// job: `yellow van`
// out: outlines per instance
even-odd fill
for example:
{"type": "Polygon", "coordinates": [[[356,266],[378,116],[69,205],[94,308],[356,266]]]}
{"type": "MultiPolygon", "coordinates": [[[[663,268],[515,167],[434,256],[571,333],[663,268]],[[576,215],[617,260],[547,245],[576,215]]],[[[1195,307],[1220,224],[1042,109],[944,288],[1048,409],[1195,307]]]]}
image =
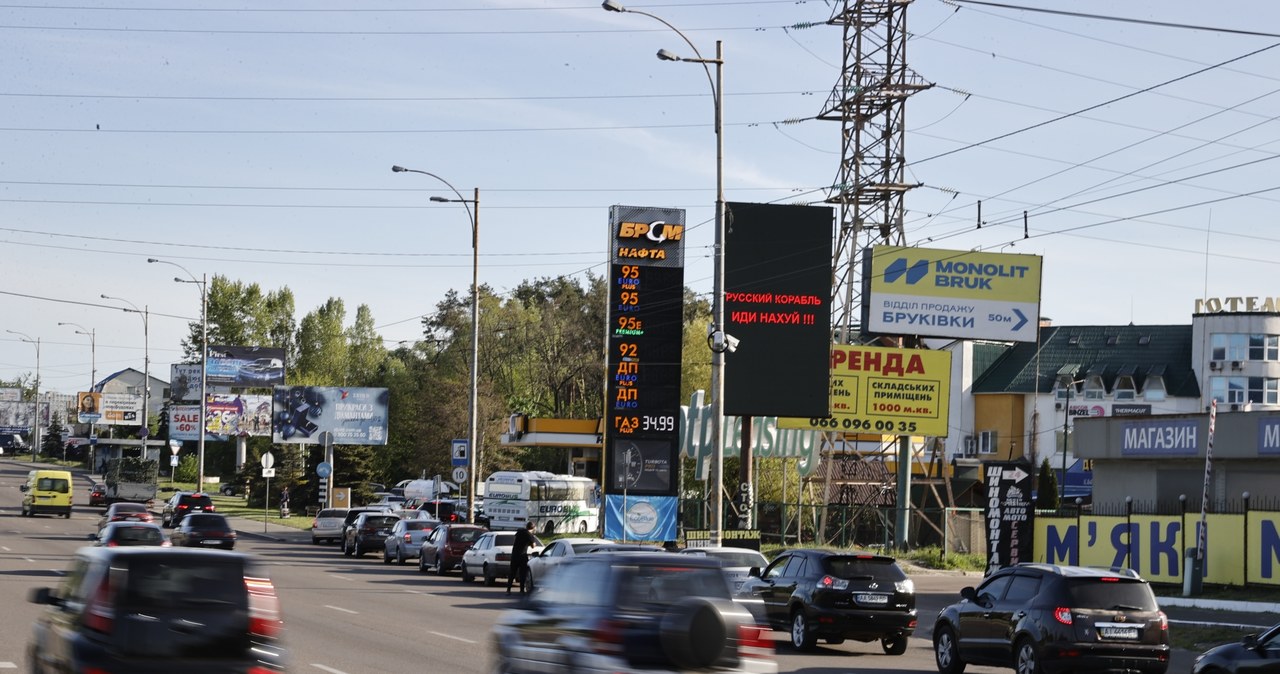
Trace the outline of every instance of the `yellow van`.
{"type": "Polygon", "coordinates": [[[38,513],[60,514],[65,518],[71,518],[73,483],[71,472],[64,470],[37,469],[29,472],[26,483],[20,486],[23,496],[21,512],[22,516],[32,516],[38,513]]]}

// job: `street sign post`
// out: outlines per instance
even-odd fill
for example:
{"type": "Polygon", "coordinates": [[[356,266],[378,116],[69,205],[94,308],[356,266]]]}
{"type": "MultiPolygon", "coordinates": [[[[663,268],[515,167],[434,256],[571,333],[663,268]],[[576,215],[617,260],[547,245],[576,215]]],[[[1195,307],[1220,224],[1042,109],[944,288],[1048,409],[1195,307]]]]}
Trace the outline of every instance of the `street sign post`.
{"type": "Polygon", "coordinates": [[[468,465],[468,440],[464,439],[452,439],[451,454],[452,466],[456,467],[468,465]]]}
{"type": "Polygon", "coordinates": [[[272,453],[268,451],[261,456],[260,461],[261,464],[264,469],[269,469],[273,468],[275,461],[274,457],[272,453]]]}
{"type": "Polygon", "coordinates": [[[452,478],[454,482],[461,483],[466,481],[468,477],[468,472],[465,466],[454,467],[452,474],[452,478]]]}

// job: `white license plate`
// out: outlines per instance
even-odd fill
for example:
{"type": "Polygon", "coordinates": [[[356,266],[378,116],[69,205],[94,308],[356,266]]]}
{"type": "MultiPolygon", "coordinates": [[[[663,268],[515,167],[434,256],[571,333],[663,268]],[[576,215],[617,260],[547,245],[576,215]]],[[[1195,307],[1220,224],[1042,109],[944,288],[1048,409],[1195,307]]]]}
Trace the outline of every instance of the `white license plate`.
{"type": "Polygon", "coordinates": [[[203,540],[202,543],[204,545],[219,545],[223,542],[219,540],[203,540]]]}
{"type": "Polygon", "coordinates": [[[140,519],[139,517],[133,516],[127,516],[129,517],[125,517],[126,521],[139,521],[140,519]]]}
{"type": "Polygon", "coordinates": [[[855,597],[856,602],[860,604],[885,605],[888,603],[888,596],[879,594],[857,594],[855,597]]]}
{"type": "Polygon", "coordinates": [[[1139,636],[1139,630],[1135,627],[1100,627],[1100,633],[1102,637],[1112,639],[1119,639],[1136,640],[1139,636]]]}

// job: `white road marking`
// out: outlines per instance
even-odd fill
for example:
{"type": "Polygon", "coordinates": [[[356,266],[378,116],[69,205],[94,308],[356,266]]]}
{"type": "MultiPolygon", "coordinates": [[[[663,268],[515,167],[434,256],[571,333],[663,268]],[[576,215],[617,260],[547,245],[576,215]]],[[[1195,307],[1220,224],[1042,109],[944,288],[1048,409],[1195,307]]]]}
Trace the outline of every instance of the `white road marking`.
{"type": "Polygon", "coordinates": [[[311,663],[311,666],[331,674],[348,674],[340,670],[323,665],[315,663],[311,663]]]}
{"type": "Polygon", "coordinates": [[[27,557],[23,557],[22,559],[27,562],[29,563],[33,563],[36,561],[31,558],[27,557]]]}
{"type": "Polygon", "coordinates": [[[338,574],[329,574],[334,578],[350,582],[352,579],[342,575],[338,574]]]}
{"type": "Polygon", "coordinates": [[[325,605],[326,608],[329,608],[334,610],[343,612],[351,614],[358,614],[358,612],[353,610],[348,609],[336,606],[329,605],[325,605]]]}
{"type": "Polygon", "coordinates": [[[478,643],[477,641],[439,632],[433,631],[429,631],[429,633],[438,636],[456,640],[466,643],[473,644],[478,643]]]}
{"type": "Polygon", "coordinates": [[[11,552],[11,549],[6,546],[0,546],[0,550],[2,550],[5,552],[11,552]]]}
{"type": "Polygon", "coordinates": [[[0,669],[18,669],[16,663],[7,661],[2,661],[0,664],[0,669]]]}

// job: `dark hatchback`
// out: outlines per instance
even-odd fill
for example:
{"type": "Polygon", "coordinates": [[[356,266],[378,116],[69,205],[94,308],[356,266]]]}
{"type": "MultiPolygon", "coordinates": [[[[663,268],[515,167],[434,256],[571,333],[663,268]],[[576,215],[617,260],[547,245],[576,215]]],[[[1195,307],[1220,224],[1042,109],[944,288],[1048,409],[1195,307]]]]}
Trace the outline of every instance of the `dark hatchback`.
{"type": "Polygon", "coordinates": [[[186,516],[169,538],[173,546],[215,548],[230,550],[235,546],[237,535],[225,517],[219,514],[197,513],[186,516]]]}
{"type": "Polygon", "coordinates": [[[1240,641],[1215,647],[1198,656],[1192,667],[1191,674],[1273,674],[1280,671],[1280,623],[1259,634],[1245,635],[1240,641]]]}
{"type": "Polygon", "coordinates": [[[184,517],[192,513],[203,512],[214,512],[216,508],[210,496],[204,493],[177,492],[163,505],[161,518],[164,527],[175,527],[179,525],[184,517]]]}
{"type": "Polygon", "coordinates": [[[962,674],[967,664],[1013,668],[1020,674],[1055,674],[1074,671],[1164,674],[1168,669],[1170,653],[1168,623],[1148,583],[1131,570],[1091,568],[1034,563],[1024,563],[998,570],[977,587],[965,587],[961,592],[961,600],[943,609],[936,619],[933,635],[936,665],[941,674],[962,674]]]}
{"type": "Polygon", "coordinates": [[[751,609],[758,619],[776,629],[790,632],[792,646],[798,650],[810,650],[820,637],[830,644],[839,644],[848,639],[864,642],[879,640],[884,652],[891,655],[902,655],[917,624],[916,598],[913,583],[891,557],[867,553],[853,553],[807,549],[784,551],[763,570],[753,568],[737,594],[738,600],[751,609]]]}
{"type": "Polygon", "coordinates": [[[26,657],[33,672],[60,671],[115,673],[183,672],[187,674],[284,671],[287,655],[278,640],[282,625],[279,603],[272,583],[249,557],[237,553],[171,548],[143,547],[95,547],[78,550],[59,588],[32,588],[29,601],[47,606],[36,621],[26,657]]]}
{"type": "Polygon", "coordinates": [[[589,672],[684,672],[776,674],[778,667],[768,629],[756,624],[750,613],[732,601],[729,586],[718,564],[712,560],[663,552],[605,552],[578,556],[557,566],[520,607],[501,614],[493,629],[493,671],[509,673],[576,671],[589,672]]]}
{"type": "Polygon", "coordinates": [[[384,550],[386,538],[391,534],[393,528],[400,518],[386,511],[361,513],[346,530],[343,548],[346,555],[361,556],[368,552],[378,550],[384,550]]]}
{"type": "Polygon", "coordinates": [[[171,545],[160,526],[149,522],[114,522],[106,525],[96,534],[90,534],[89,539],[94,541],[94,545],[111,547],[124,546],[160,546],[167,547],[171,545]]]}

